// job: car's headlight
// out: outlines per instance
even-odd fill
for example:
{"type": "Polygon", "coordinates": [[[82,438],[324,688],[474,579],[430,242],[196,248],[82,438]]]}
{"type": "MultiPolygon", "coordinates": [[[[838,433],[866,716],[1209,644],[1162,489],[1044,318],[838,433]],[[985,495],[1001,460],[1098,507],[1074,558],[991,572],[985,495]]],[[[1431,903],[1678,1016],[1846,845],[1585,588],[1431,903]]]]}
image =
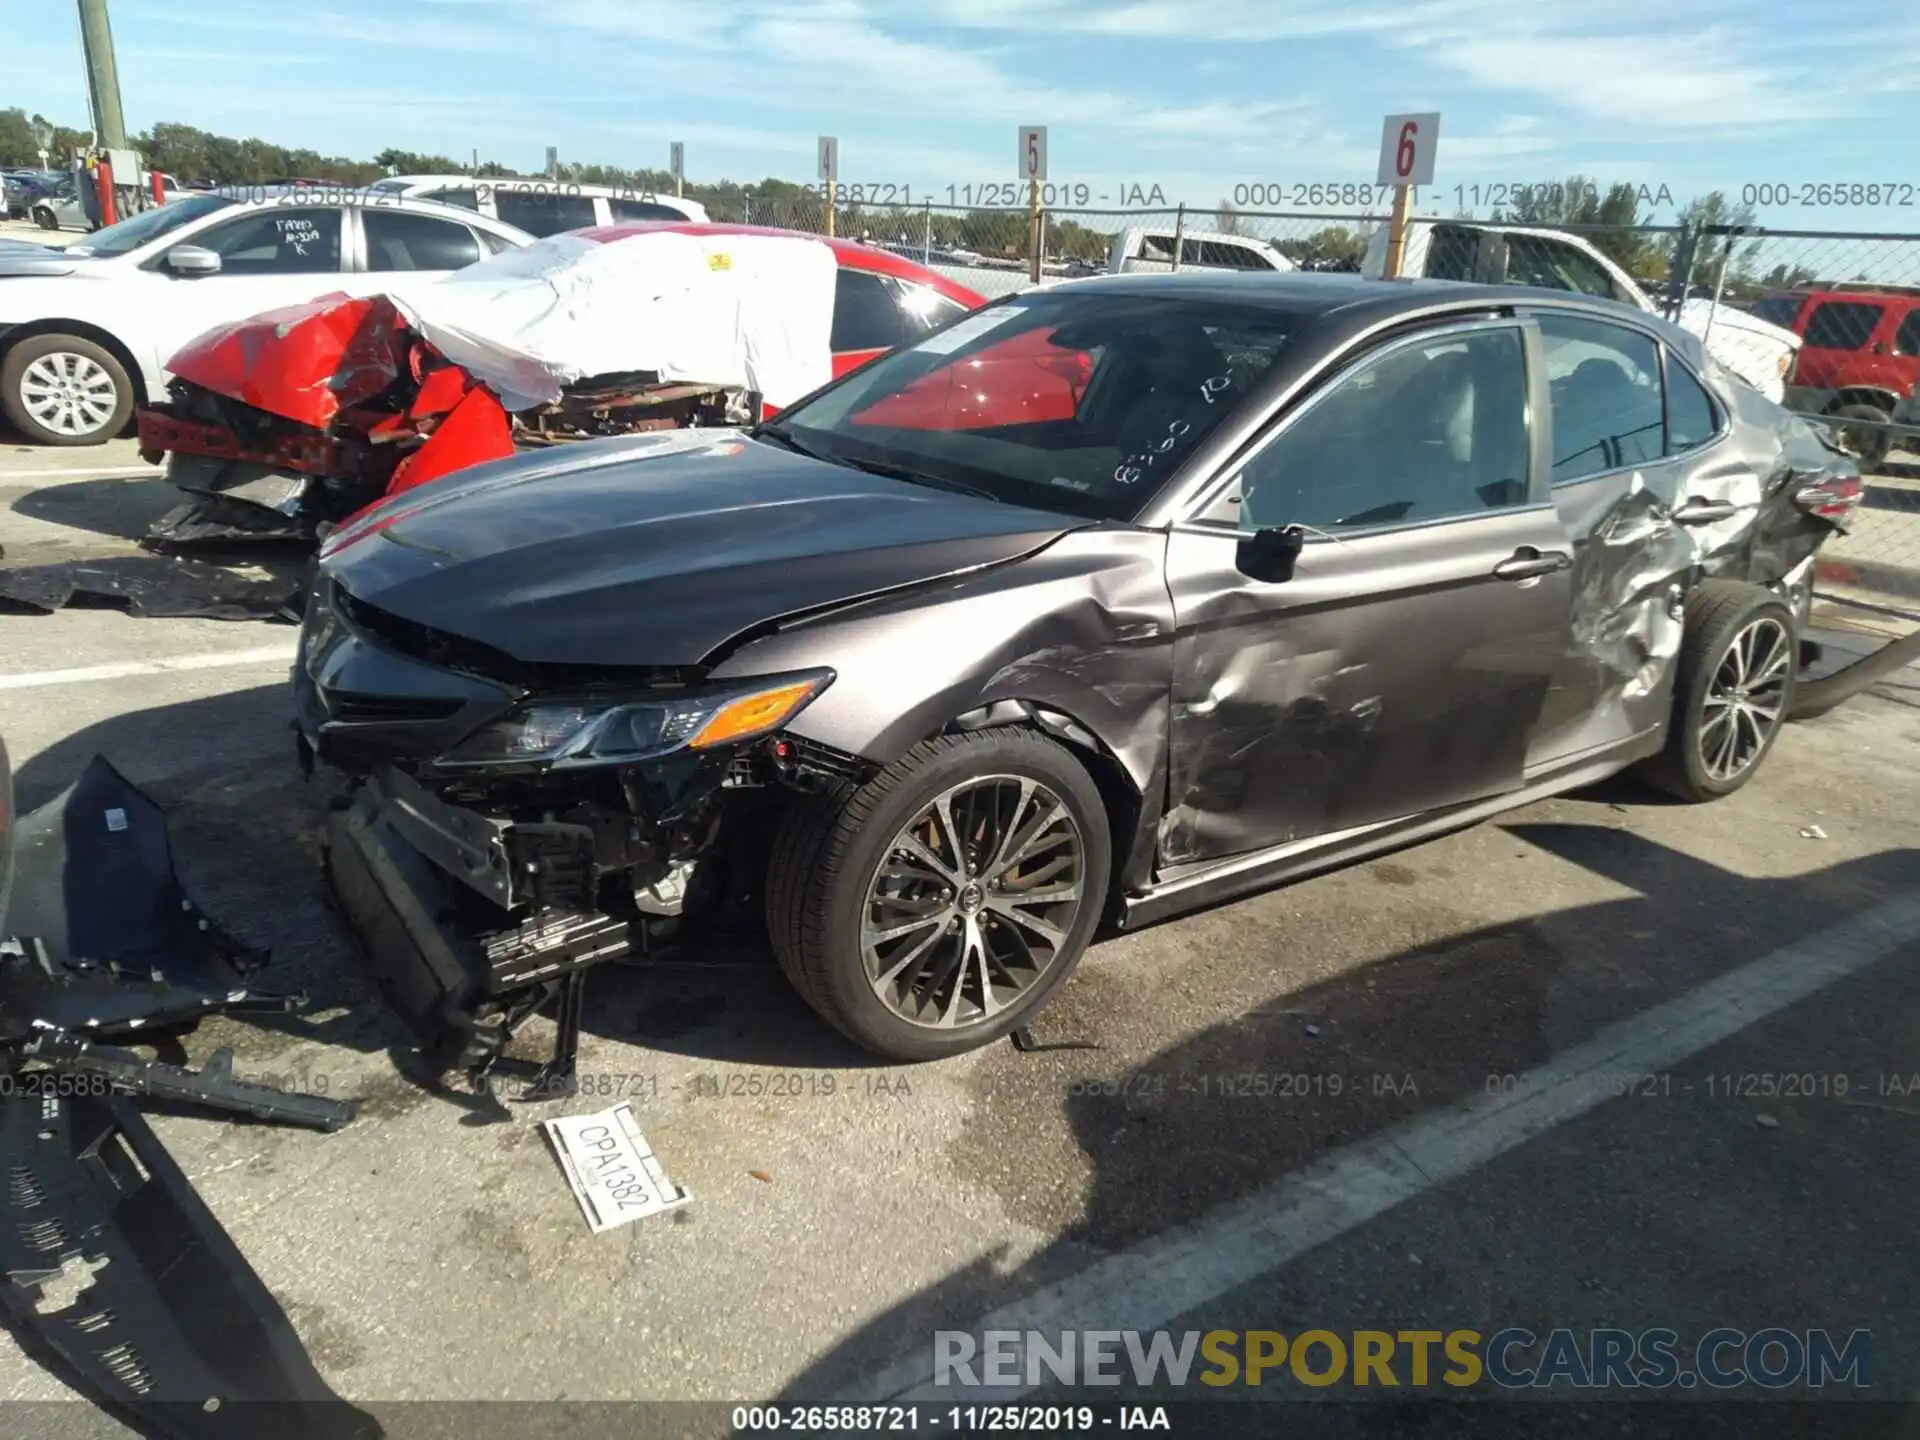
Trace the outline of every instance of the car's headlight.
{"type": "Polygon", "coordinates": [[[602,703],[525,703],[475,732],[437,762],[441,766],[534,765],[552,767],[623,763],[657,757],[683,749],[702,750],[753,739],[781,728],[832,682],[833,671],[818,670],[776,677],[765,677],[737,686],[628,702],[602,703]]]}

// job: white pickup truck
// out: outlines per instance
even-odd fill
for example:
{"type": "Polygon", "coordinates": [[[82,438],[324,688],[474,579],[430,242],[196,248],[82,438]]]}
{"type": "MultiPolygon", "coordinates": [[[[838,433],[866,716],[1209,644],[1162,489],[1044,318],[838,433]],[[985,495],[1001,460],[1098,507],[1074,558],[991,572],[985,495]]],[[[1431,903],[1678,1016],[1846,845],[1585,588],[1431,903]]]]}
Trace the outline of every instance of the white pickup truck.
{"type": "MultiPolygon", "coordinates": [[[[1292,271],[1298,267],[1272,245],[1256,238],[1227,233],[1182,229],[1179,239],[1180,268],[1270,271],[1292,271]]],[[[1172,271],[1177,236],[1174,230],[1135,228],[1122,229],[1115,236],[1109,251],[1108,274],[1172,271]]]]}
{"type": "MultiPolygon", "coordinates": [[[[1459,221],[1414,221],[1408,227],[1401,270],[1402,276],[1523,285],[1570,290],[1616,300],[1651,314],[1660,310],[1624,269],[1581,236],[1555,230],[1459,221]]],[[[1676,321],[1701,339],[1708,352],[1726,368],[1777,403],[1783,400],[1785,378],[1802,342],[1798,334],[1732,306],[1702,297],[1685,300],[1676,321]]],[[[1362,264],[1362,274],[1378,277],[1385,272],[1387,233],[1384,224],[1374,231],[1362,264]]]]}

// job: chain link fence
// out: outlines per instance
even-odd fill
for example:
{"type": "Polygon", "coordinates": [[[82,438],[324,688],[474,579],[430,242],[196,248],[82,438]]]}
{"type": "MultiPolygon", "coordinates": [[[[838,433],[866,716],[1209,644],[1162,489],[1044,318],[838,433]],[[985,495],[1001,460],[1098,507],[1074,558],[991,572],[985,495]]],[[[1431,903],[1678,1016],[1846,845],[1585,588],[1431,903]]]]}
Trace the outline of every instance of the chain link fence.
{"type": "MultiPolygon", "coordinates": [[[[1550,227],[1429,215],[1410,224],[1399,273],[1440,279],[1530,285],[1601,295],[1658,311],[1701,336],[1715,357],[1761,389],[1781,390],[1789,407],[1827,427],[1861,462],[1868,493],[1849,534],[1825,546],[1819,586],[1829,597],[1920,617],[1920,239],[1920,234],[1848,233],[1727,226],[1569,224],[1550,227]]],[[[1028,287],[1035,231],[1040,237],[1042,282],[1104,272],[1214,268],[1382,273],[1387,252],[1384,208],[1345,213],[1218,210],[1182,206],[1155,210],[1044,209],[1036,225],[1025,208],[876,204],[842,193],[832,209],[832,232],[896,251],[993,298],[1028,287]]],[[[824,195],[745,197],[734,214],[712,205],[716,217],[819,234],[830,228],[824,195]]]]}

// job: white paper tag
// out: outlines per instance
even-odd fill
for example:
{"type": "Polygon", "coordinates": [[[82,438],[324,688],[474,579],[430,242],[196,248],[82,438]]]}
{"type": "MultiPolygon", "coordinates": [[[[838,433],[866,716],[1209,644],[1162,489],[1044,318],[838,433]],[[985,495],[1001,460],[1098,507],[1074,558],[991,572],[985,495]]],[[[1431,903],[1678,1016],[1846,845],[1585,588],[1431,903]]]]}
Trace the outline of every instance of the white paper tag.
{"type": "Polygon", "coordinates": [[[543,1122],[563,1170],[593,1233],[600,1233],[632,1221],[687,1205],[692,1196],[670,1180],[646,1141],[628,1103],[590,1115],[560,1117],[543,1122]]]}
{"type": "Polygon", "coordinates": [[[1015,305],[997,307],[979,312],[924,340],[912,348],[925,353],[949,354],[975,339],[1026,313],[1028,307],[1015,305]]]}
{"type": "Polygon", "coordinates": [[[128,829],[128,821],[126,812],[123,808],[115,807],[107,809],[104,813],[107,829],[111,832],[121,832],[128,829]]]}

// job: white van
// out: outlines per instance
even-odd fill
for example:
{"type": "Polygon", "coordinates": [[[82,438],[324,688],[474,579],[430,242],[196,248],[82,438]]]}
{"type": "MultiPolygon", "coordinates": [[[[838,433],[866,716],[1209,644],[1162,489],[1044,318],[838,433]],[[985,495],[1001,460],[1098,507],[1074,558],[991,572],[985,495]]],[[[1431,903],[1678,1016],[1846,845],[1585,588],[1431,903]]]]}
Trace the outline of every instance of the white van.
{"type": "Polygon", "coordinates": [[[674,221],[709,222],[708,214],[699,202],[628,187],[582,184],[538,178],[413,175],[391,177],[367,187],[373,191],[434,200],[476,211],[539,237],[566,231],[633,221],[674,221]]]}
{"type": "MultiPolygon", "coordinates": [[[[1401,272],[1404,277],[1514,284],[1575,291],[1618,301],[1650,314],[1661,311],[1623,268],[1582,236],[1549,229],[1460,221],[1412,221],[1407,227],[1401,272]]],[[[1796,333],[1725,303],[1717,305],[1709,298],[1691,297],[1683,301],[1676,323],[1697,336],[1716,360],[1776,403],[1783,403],[1785,378],[1802,341],[1796,333]]],[[[1384,275],[1389,231],[1383,224],[1372,233],[1361,271],[1372,278],[1384,275]]]]}

